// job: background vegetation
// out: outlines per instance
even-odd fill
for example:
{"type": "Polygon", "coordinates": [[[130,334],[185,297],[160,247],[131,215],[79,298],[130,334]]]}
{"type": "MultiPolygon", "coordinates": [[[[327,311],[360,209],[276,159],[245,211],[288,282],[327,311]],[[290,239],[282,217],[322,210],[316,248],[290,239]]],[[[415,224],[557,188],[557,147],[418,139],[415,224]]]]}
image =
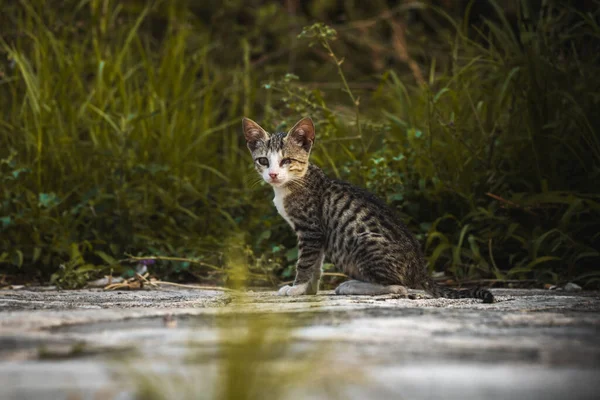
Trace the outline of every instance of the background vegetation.
{"type": "Polygon", "coordinates": [[[562,283],[571,280],[592,288],[600,283],[600,113],[600,15],[597,1],[296,1],[164,1],[68,0],[64,1],[4,0],[0,4],[0,272],[3,282],[52,282],[66,288],[81,286],[89,279],[111,272],[130,273],[131,265],[119,261],[128,255],[185,257],[188,261],[162,261],[152,265],[152,273],[164,279],[223,283],[236,277],[228,273],[228,253],[241,251],[251,264],[250,285],[272,284],[291,279],[296,255],[294,235],[272,206],[270,189],[257,182],[241,132],[241,116],[248,116],[275,130],[283,130],[306,114],[317,123],[317,142],[312,160],[334,176],[369,188],[395,206],[425,247],[432,270],[443,271],[456,282],[486,279],[496,282],[562,283]]]}

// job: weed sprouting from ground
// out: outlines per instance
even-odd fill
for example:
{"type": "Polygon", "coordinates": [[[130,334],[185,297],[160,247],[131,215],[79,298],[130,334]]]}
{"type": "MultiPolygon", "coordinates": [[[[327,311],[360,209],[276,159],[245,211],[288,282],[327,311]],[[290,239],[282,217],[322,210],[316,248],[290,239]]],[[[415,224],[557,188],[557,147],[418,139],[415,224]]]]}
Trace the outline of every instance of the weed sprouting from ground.
{"type": "MultiPolygon", "coordinates": [[[[240,399],[285,398],[296,389],[308,388],[314,391],[326,390],[329,397],[335,398],[349,375],[354,383],[363,378],[358,365],[333,365],[339,357],[329,351],[324,344],[303,341],[298,334],[298,329],[310,324],[311,317],[319,308],[312,308],[310,314],[300,313],[287,314],[261,310],[253,295],[245,290],[245,283],[249,282],[247,259],[239,236],[234,235],[227,240],[229,247],[239,251],[231,250],[229,261],[232,284],[238,291],[230,294],[231,302],[224,308],[218,309],[214,325],[201,324],[191,329],[183,360],[176,356],[170,359],[164,356],[148,355],[152,363],[136,360],[121,360],[120,366],[126,365],[123,377],[134,384],[136,398],[153,400],[210,398],[215,399],[240,399]],[[157,373],[147,365],[162,365],[162,373],[157,373]],[[211,334],[216,331],[216,338],[211,334]]],[[[275,303],[280,298],[273,295],[275,303]]]]}
{"type": "MultiPolygon", "coordinates": [[[[153,400],[210,398],[215,399],[241,399],[284,398],[299,388],[309,388],[314,392],[326,390],[330,398],[337,398],[350,375],[354,383],[364,379],[358,365],[338,365],[332,368],[336,360],[323,344],[305,343],[298,339],[296,328],[292,328],[293,318],[286,315],[256,312],[247,314],[239,314],[224,316],[217,320],[218,330],[218,340],[207,343],[201,338],[202,332],[192,333],[184,362],[174,359],[169,360],[155,356],[151,357],[153,365],[162,365],[163,372],[159,374],[142,365],[149,363],[125,360],[124,379],[132,378],[135,388],[136,398],[153,400]]],[[[232,307],[242,308],[243,302],[233,303],[232,307]]]]}

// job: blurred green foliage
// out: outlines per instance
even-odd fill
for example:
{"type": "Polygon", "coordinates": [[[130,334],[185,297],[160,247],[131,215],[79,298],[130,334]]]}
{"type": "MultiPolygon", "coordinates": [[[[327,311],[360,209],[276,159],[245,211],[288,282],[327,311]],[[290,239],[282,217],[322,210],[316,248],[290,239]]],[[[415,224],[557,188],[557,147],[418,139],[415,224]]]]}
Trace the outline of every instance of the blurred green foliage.
{"type": "Polygon", "coordinates": [[[491,2],[431,2],[211,1],[155,1],[77,0],[41,2],[22,0],[1,3],[0,95],[0,269],[11,279],[52,282],[69,289],[106,272],[126,272],[125,254],[187,257],[204,263],[160,262],[151,271],[164,279],[226,282],[228,275],[228,256],[233,250],[249,260],[251,286],[292,279],[296,239],[272,206],[271,194],[253,170],[239,127],[244,114],[275,130],[283,130],[305,114],[317,121],[317,142],[312,160],[333,176],[367,187],[395,206],[424,245],[432,269],[443,270],[458,281],[473,279],[530,279],[542,284],[574,280],[591,288],[600,282],[600,127],[599,9],[557,1],[518,1],[513,9],[491,2]]]}

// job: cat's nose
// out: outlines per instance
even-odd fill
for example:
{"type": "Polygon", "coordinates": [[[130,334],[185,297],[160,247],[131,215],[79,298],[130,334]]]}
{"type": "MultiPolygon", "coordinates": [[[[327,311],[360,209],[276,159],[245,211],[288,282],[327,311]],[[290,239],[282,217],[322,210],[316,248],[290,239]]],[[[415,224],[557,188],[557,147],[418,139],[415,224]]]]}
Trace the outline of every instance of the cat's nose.
{"type": "Polygon", "coordinates": [[[276,179],[278,175],[278,173],[269,173],[269,175],[272,179],[276,179]]]}

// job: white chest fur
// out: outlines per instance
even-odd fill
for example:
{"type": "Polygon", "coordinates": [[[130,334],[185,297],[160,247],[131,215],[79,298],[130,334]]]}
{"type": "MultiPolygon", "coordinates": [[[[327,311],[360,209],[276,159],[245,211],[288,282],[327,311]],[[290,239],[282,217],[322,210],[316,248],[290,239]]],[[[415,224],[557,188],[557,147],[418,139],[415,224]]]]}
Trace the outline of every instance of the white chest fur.
{"type": "Polygon", "coordinates": [[[288,189],[284,188],[274,188],[275,198],[274,196],[273,202],[277,208],[278,212],[288,223],[294,229],[294,225],[286,211],[284,205],[284,199],[289,193],[288,189]]]}

